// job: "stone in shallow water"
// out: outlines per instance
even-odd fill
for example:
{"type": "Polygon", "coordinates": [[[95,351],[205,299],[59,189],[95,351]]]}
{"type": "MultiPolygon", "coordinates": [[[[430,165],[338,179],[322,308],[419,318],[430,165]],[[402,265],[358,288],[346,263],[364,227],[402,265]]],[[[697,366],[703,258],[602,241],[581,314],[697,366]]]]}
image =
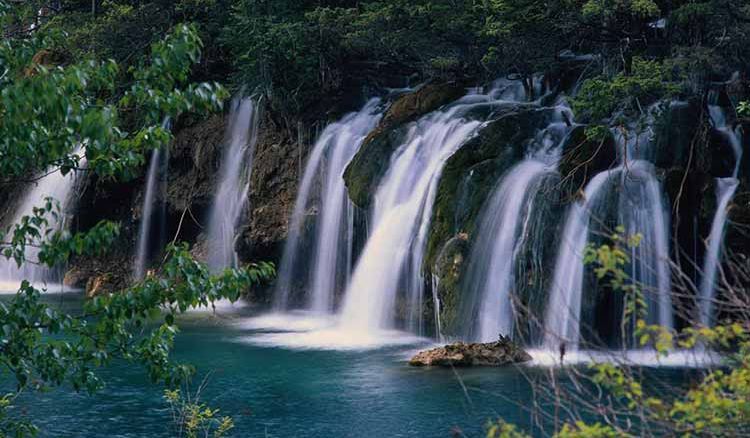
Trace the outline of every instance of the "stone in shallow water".
{"type": "Polygon", "coordinates": [[[507,338],[501,337],[498,341],[487,343],[456,343],[420,352],[409,361],[410,366],[499,366],[528,361],[532,359],[530,355],[507,338]]]}

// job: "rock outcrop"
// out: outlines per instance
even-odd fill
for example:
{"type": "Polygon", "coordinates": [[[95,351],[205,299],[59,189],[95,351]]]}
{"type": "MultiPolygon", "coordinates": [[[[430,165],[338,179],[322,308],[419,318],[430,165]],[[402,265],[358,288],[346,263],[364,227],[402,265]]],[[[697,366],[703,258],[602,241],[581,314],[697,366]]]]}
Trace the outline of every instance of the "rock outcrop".
{"type": "MultiPolygon", "coordinates": [[[[424,267],[438,278],[438,293],[441,303],[441,321],[444,334],[458,335],[459,305],[462,301],[460,288],[464,275],[464,263],[470,255],[481,213],[486,201],[490,197],[503,174],[524,158],[527,142],[555,115],[552,108],[541,108],[525,103],[513,103],[497,110],[494,121],[490,122],[448,160],[442,174],[438,187],[428,238],[424,267]]],[[[545,204],[556,205],[556,198],[549,196],[544,199],[545,204]]]]}
{"type": "Polygon", "coordinates": [[[500,366],[530,361],[532,359],[530,355],[507,338],[501,336],[498,341],[487,343],[456,343],[420,352],[409,361],[410,366],[440,366],[444,367],[457,366],[463,367],[468,366],[500,366]]]}
{"type": "Polygon", "coordinates": [[[344,176],[350,198],[354,204],[361,208],[367,208],[381,178],[386,171],[392,154],[398,146],[407,128],[407,124],[461,97],[466,91],[464,85],[455,82],[426,84],[413,92],[403,95],[392,104],[377,127],[369,134],[345,171],[344,176]]]}

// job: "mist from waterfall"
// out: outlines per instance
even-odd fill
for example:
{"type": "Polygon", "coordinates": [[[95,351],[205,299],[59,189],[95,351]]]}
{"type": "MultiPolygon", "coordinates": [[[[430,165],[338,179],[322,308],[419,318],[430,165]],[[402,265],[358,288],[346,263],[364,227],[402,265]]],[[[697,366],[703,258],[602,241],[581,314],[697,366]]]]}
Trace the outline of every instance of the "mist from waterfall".
{"type": "MultiPolygon", "coordinates": [[[[144,278],[149,255],[153,248],[152,242],[149,241],[156,203],[156,193],[160,185],[163,193],[165,191],[166,177],[166,169],[168,158],[168,150],[156,149],[152,151],[146,179],[146,186],[144,194],[141,212],[141,218],[137,240],[136,249],[136,256],[134,264],[133,275],[134,279],[139,280],[144,278]]],[[[170,125],[169,118],[163,124],[164,129],[169,129],[170,125]]],[[[162,212],[162,221],[164,218],[164,212],[162,212]]]]}
{"type": "Polygon", "coordinates": [[[580,319],[585,267],[583,259],[586,246],[590,238],[590,226],[592,218],[603,219],[594,215],[601,210],[599,204],[607,187],[616,188],[619,197],[617,220],[625,229],[625,238],[641,236],[640,244],[630,248],[629,263],[625,268],[632,284],[640,288],[646,298],[648,307],[647,322],[661,325],[669,329],[673,327],[673,313],[671,295],[671,275],[669,255],[669,216],[664,204],[661,185],[656,176],[654,165],[648,160],[653,153],[651,125],[653,119],[649,113],[646,130],[624,129],[614,132],[621,162],[617,168],[606,170],[594,176],[584,189],[583,198],[571,206],[566,221],[557,258],[545,320],[545,347],[556,350],[563,342],[570,351],[577,349],[580,342],[581,324],[588,324],[580,319]]]}
{"type": "Polygon", "coordinates": [[[426,241],[438,183],[446,161],[483,126],[483,122],[466,117],[470,111],[488,108],[517,100],[518,87],[508,87],[506,83],[501,83],[502,88],[494,88],[486,94],[475,91],[444,108],[421,118],[410,126],[401,143],[392,156],[388,170],[381,180],[375,195],[371,221],[371,232],[360,257],[347,290],[341,312],[340,329],[350,333],[369,335],[378,331],[394,328],[396,321],[396,299],[401,286],[407,291],[404,298],[408,327],[419,326],[424,291],[422,269],[426,241]]]}
{"type": "Polygon", "coordinates": [[[469,259],[466,281],[462,289],[465,295],[478,294],[479,298],[470,318],[466,322],[470,339],[480,342],[496,341],[498,334],[511,335],[514,319],[512,302],[516,279],[515,272],[517,257],[527,239],[531,217],[534,212],[534,199],[548,177],[555,174],[564,141],[571,128],[570,121],[572,117],[567,106],[558,106],[554,117],[547,127],[539,132],[528,147],[527,157],[504,174],[501,178],[484,208],[469,259]]]}
{"type": "Polygon", "coordinates": [[[318,139],[306,164],[290,221],[275,292],[275,308],[280,311],[289,310],[289,298],[295,280],[306,271],[299,265],[313,261],[304,285],[308,295],[306,308],[318,313],[331,313],[334,309],[334,293],[345,287],[352,262],[353,228],[354,207],[348,197],[343,176],[343,172],[369,132],[374,129],[381,117],[380,99],[371,99],[360,111],[348,114],[338,121],[327,126],[318,139]],[[309,227],[315,230],[310,260],[299,260],[304,232],[309,227]],[[317,214],[313,216],[309,212],[319,205],[317,214]]]}
{"type": "Polygon", "coordinates": [[[249,97],[235,98],[232,103],[219,176],[219,182],[208,222],[207,244],[208,248],[208,266],[215,271],[238,265],[238,259],[234,245],[237,226],[247,204],[250,177],[259,121],[259,108],[257,102],[249,97]]]}
{"type": "Polygon", "coordinates": [[[704,258],[701,281],[699,288],[698,318],[700,323],[705,326],[712,326],[715,320],[714,309],[714,303],[716,299],[716,280],[720,264],[722,246],[728,215],[728,207],[733,198],[739,183],[738,177],[742,156],[742,140],[739,130],[733,130],[726,124],[726,112],[718,105],[708,104],[709,114],[714,127],[728,142],[733,149],[736,162],[732,177],[715,179],[717,205],[707,242],[707,248],[704,258]]]}
{"type": "MultiPolygon", "coordinates": [[[[82,173],[75,169],[70,171],[65,175],[55,166],[48,168],[38,179],[33,182],[23,197],[10,224],[12,233],[15,226],[21,224],[23,218],[33,216],[34,208],[44,206],[47,198],[52,198],[54,202],[59,203],[59,216],[54,208],[51,213],[46,214],[47,224],[40,227],[41,236],[45,236],[48,232],[65,231],[67,217],[75,207],[75,201],[74,190],[80,180],[82,173]]],[[[32,283],[45,283],[49,282],[60,283],[62,278],[55,269],[36,263],[40,249],[34,245],[28,245],[25,249],[25,257],[27,261],[19,268],[14,259],[8,259],[0,256],[0,282],[4,285],[2,289],[15,289],[21,281],[26,280],[32,283]]],[[[86,160],[83,146],[79,146],[72,152],[79,157],[78,168],[86,168],[86,160]]]]}

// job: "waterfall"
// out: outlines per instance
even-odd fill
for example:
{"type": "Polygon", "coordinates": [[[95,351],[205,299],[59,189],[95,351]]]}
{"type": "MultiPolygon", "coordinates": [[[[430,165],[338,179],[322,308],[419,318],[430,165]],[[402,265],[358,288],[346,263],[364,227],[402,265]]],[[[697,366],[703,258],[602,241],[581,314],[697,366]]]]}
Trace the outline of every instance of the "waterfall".
{"type": "MultiPolygon", "coordinates": [[[[45,199],[49,197],[60,203],[60,217],[49,213],[46,217],[48,223],[40,230],[43,237],[49,232],[64,230],[66,223],[66,217],[75,206],[74,189],[80,179],[81,173],[73,169],[65,175],[55,166],[48,169],[33,185],[25,194],[12,220],[12,226],[19,225],[25,216],[33,216],[34,208],[44,205],[45,199]]],[[[27,246],[25,250],[26,262],[19,268],[14,259],[0,258],[0,274],[5,285],[12,285],[13,290],[23,280],[27,280],[33,283],[43,283],[49,281],[59,282],[60,278],[55,278],[56,274],[55,270],[43,265],[36,263],[39,248],[35,246],[27,246]]],[[[78,146],[72,153],[80,157],[79,168],[85,168],[86,160],[83,146],[78,146]]],[[[3,289],[12,288],[4,285],[3,289]]]]}
{"type": "MultiPolygon", "coordinates": [[[[145,275],[147,262],[150,252],[153,248],[149,244],[149,240],[154,212],[157,184],[166,182],[166,176],[164,172],[160,172],[160,167],[165,167],[168,160],[168,150],[157,149],[152,152],[146,180],[146,186],[141,213],[141,219],[137,241],[137,249],[133,275],[136,280],[142,279],[145,275]]],[[[170,122],[167,118],[163,124],[164,129],[169,129],[170,122]]]]}
{"type": "MultiPolygon", "coordinates": [[[[599,173],[590,181],[584,190],[584,198],[573,205],[568,214],[556,262],[549,302],[545,318],[545,347],[556,350],[562,342],[571,350],[577,349],[580,341],[581,309],[585,266],[583,260],[584,251],[589,239],[589,229],[592,212],[596,211],[606,184],[614,175],[619,177],[617,188],[620,199],[617,216],[619,223],[625,227],[626,237],[638,235],[642,238],[640,244],[631,249],[630,265],[626,267],[632,283],[638,286],[646,296],[648,306],[647,321],[652,324],[657,323],[669,329],[673,327],[668,230],[668,213],[664,206],[661,186],[656,177],[653,164],[646,159],[652,154],[650,128],[644,133],[636,133],[633,128],[615,133],[621,156],[621,163],[619,167],[599,173]]],[[[649,113],[648,124],[654,121],[649,113]]]]}
{"type": "Polygon", "coordinates": [[[723,108],[717,105],[711,104],[708,107],[710,118],[715,129],[725,138],[732,148],[735,156],[736,163],[734,168],[732,177],[737,179],[739,172],[743,152],[742,144],[742,140],[739,129],[733,130],[726,124],[726,114],[723,108]]]}
{"type": "Polygon", "coordinates": [[[436,337],[439,342],[443,341],[441,318],[440,316],[442,307],[441,302],[438,295],[439,287],[439,276],[433,273],[431,277],[432,282],[431,283],[434,316],[436,337]]]}
{"type": "Polygon", "coordinates": [[[602,191],[613,176],[618,174],[620,168],[601,172],[592,178],[584,190],[583,197],[572,206],[567,216],[556,261],[549,299],[545,319],[545,347],[555,351],[561,343],[565,343],[572,350],[578,346],[580,334],[580,315],[584,268],[583,257],[588,238],[591,213],[595,208],[601,196],[602,191]]]}
{"type": "Polygon", "coordinates": [[[673,321],[671,295],[671,273],[669,263],[669,228],[666,209],[662,199],[662,191],[659,183],[655,176],[654,167],[650,162],[635,159],[621,174],[621,191],[619,211],[619,223],[625,227],[625,236],[639,235],[641,239],[638,245],[631,248],[629,274],[632,280],[644,291],[648,306],[648,316],[649,322],[658,324],[668,329],[673,328],[673,321]]]}
{"type": "Polygon", "coordinates": [[[728,206],[740,182],[735,178],[716,178],[716,186],[717,208],[713,219],[708,241],[707,252],[704,261],[699,293],[699,320],[700,324],[707,327],[712,325],[714,317],[713,313],[716,285],[716,278],[719,265],[720,256],[728,210],[728,206]]]}
{"type": "Polygon", "coordinates": [[[510,169],[500,180],[482,213],[476,241],[469,258],[466,285],[462,288],[466,294],[479,294],[478,314],[467,322],[470,326],[476,319],[477,327],[469,327],[470,337],[480,342],[490,342],[496,340],[499,334],[510,335],[513,323],[512,292],[515,286],[515,262],[524,242],[533,209],[533,201],[546,177],[555,173],[564,139],[569,131],[569,125],[563,122],[563,113],[569,113],[569,108],[561,106],[551,124],[541,131],[530,145],[530,150],[525,159],[510,169]]]}
{"type": "Polygon", "coordinates": [[[208,264],[214,271],[237,265],[237,256],[234,246],[236,228],[247,203],[250,176],[259,120],[257,103],[252,98],[238,98],[233,101],[228,123],[226,144],[219,173],[219,183],[212,207],[208,224],[208,264]]]}
{"type": "MultiPolygon", "coordinates": [[[[483,123],[466,117],[468,112],[480,108],[488,108],[506,101],[503,94],[493,90],[485,95],[472,93],[443,109],[431,113],[411,125],[402,142],[391,157],[391,162],[376,191],[370,226],[371,234],[364,247],[347,289],[341,312],[340,327],[348,332],[369,333],[394,327],[397,292],[400,285],[407,285],[406,314],[412,316],[421,314],[423,292],[422,263],[438,182],[445,163],[466,141],[475,135],[483,123]]],[[[419,325],[413,322],[409,326],[419,325]]]]}
{"type": "Polygon", "coordinates": [[[379,99],[371,99],[360,111],[346,115],[340,120],[327,126],[318,139],[306,164],[290,221],[288,236],[286,240],[275,293],[277,310],[287,310],[290,293],[299,270],[297,257],[300,251],[308,212],[313,206],[315,189],[319,188],[320,204],[316,222],[311,270],[307,287],[309,295],[308,308],[314,312],[331,313],[334,306],[334,292],[345,284],[351,266],[353,234],[353,206],[347,196],[343,176],[343,172],[369,132],[376,126],[381,116],[379,99]]]}
{"type": "Polygon", "coordinates": [[[726,115],[723,109],[717,105],[708,105],[710,118],[715,129],[723,135],[732,147],[735,154],[736,164],[731,178],[716,178],[716,188],[717,208],[712,223],[707,245],[707,250],[704,260],[699,291],[699,322],[705,326],[712,326],[714,317],[713,311],[716,289],[716,278],[719,267],[720,256],[729,204],[732,200],[739,183],[738,177],[742,156],[742,140],[738,131],[733,131],[726,123],[726,115]]]}

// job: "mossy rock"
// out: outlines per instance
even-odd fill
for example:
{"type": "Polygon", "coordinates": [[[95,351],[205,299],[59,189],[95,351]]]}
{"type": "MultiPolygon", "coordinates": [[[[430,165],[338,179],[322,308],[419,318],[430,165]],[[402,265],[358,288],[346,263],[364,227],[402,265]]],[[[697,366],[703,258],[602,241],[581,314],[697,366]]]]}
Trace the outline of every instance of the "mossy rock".
{"type": "Polygon", "coordinates": [[[470,237],[474,229],[481,209],[502,174],[524,157],[526,144],[553,114],[554,110],[547,108],[536,108],[525,105],[518,105],[487,125],[448,160],[442,174],[434,205],[430,233],[428,238],[425,267],[432,266],[439,251],[448,239],[460,232],[466,232],[470,237]]]}
{"type": "Polygon", "coordinates": [[[460,321],[459,310],[461,301],[460,290],[460,282],[468,255],[469,246],[468,237],[465,233],[460,233],[447,241],[438,255],[434,268],[434,274],[438,279],[437,285],[438,287],[437,294],[441,302],[440,316],[443,334],[451,336],[458,335],[460,321]]]}
{"type": "Polygon", "coordinates": [[[461,84],[455,82],[427,84],[415,91],[401,96],[391,105],[377,127],[367,136],[359,150],[347,167],[344,173],[344,177],[350,198],[354,204],[361,208],[368,208],[381,178],[385,173],[390,163],[391,156],[403,139],[408,124],[433,111],[460,98],[465,92],[465,87],[461,84]]]}
{"type": "Polygon", "coordinates": [[[559,236],[566,218],[566,207],[563,203],[558,189],[560,185],[559,175],[554,174],[547,177],[531,202],[532,208],[527,225],[523,245],[520,246],[515,265],[515,282],[514,297],[520,305],[515,305],[514,339],[530,345],[536,345],[542,342],[545,333],[543,325],[553,278],[557,253],[559,249],[557,244],[550,244],[550,242],[559,242],[559,236]]]}
{"type": "Polygon", "coordinates": [[[403,95],[392,104],[384,116],[381,125],[386,128],[410,122],[415,120],[422,116],[458,99],[464,95],[466,91],[465,85],[455,82],[450,82],[446,83],[429,83],[410,93],[403,95]]]}
{"type": "Polygon", "coordinates": [[[386,172],[389,166],[391,156],[399,145],[405,133],[404,127],[389,129],[380,129],[372,133],[367,137],[357,153],[347,167],[344,173],[344,178],[351,201],[358,207],[364,209],[368,208],[374,196],[381,178],[386,172]]]}
{"type": "Polygon", "coordinates": [[[491,195],[502,175],[525,156],[526,145],[539,129],[543,128],[553,115],[555,110],[519,104],[505,110],[504,114],[487,125],[448,160],[442,174],[435,200],[423,269],[437,275],[439,280],[438,295],[441,301],[441,321],[445,335],[458,335],[461,314],[461,283],[464,271],[464,264],[469,255],[471,243],[484,203],[491,195]]]}

